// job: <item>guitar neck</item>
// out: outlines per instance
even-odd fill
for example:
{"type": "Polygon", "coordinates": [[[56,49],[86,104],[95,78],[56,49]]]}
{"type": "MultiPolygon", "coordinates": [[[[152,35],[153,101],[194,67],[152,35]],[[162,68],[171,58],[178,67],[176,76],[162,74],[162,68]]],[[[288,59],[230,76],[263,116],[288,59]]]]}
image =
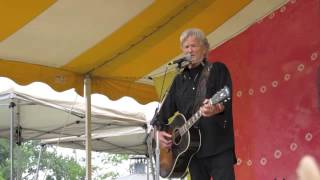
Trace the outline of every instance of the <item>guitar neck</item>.
{"type": "MultiPolygon", "coordinates": [[[[230,100],[230,91],[228,87],[226,86],[224,86],[224,88],[220,90],[211,97],[209,101],[209,104],[213,105],[218,103],[221,102],[225,101],[226,102],[229,98],[230,100]]],[[[201,114],[200,108],[185,124],[181,126],[178,130],[181,136],[182,136],[200,119],[202,115],[201,114]]]]}
{"type": "Polygon", "coordinates": [[[199,109],[184,125],[179,128],[179,132],[182,137],[187,131],[189,131],[190,128],[200,119],[202,115],[201,116],[201,112],[199,109]]]}

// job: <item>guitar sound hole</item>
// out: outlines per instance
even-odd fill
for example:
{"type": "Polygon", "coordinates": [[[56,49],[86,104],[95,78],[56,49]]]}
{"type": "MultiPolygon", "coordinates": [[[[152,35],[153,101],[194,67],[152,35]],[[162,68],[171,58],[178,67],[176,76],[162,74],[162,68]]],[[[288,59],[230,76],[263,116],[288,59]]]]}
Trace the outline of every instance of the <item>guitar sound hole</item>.
{"type": "Polygon", "coordinates": [[[175,129],[173,132],[173,138],[172,136],[173,142],[173,144],[177,145],[180,144],[181,138],[181,136],[178,130],[179,129],[175,129]]]}

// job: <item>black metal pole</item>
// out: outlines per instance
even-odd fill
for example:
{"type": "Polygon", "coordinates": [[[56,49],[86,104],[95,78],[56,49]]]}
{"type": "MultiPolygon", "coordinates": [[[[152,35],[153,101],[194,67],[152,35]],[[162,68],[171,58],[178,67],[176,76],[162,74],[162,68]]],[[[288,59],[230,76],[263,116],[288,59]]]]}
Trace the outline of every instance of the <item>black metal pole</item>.
{"type": "Polygon", "coordinates": [[[14,156],[13,152],[14,148],[13,142],[14,138],[13,140],[14,134],[13,136],[14,132],[14,107],[17,105],[13,102],[10,102],[9,107],[11,110],[11,117],[10,134],[10,180],[13,180],[14,178],[14,156]]]}

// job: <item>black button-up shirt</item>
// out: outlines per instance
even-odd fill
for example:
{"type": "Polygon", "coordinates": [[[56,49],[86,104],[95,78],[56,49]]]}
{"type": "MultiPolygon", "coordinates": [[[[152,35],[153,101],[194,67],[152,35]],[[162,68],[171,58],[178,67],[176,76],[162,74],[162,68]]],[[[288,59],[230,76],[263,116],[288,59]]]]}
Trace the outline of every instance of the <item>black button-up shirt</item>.
{"type": "MultiPolygon", "coordinates": [[[[175,78],[168,93],[167,97],[163,103],[159,113],[159,120],[161,124],[168,124],[168,119],[173,116],[175,112],[179,112],[185,116],[187,120],[199,109],[194,109],[194,104],[196,97],[197,85],[199,81],[199,77],[204,67],[202,64],[197,67],[192,69],[185,68],[180,74],[178,74],[175,78]]],[[[197,155],[201,157],[214,155],[230,149],[234,149],[234,138],[232,118],[232,108],[231,101],[224,104],[225,108],[224,112],[207,118],[202,117],[199,121],[199,126],[201,134],[201,147],[197,155]]],[[[212,66],[207,83],[206,98],[211,98],[214,94],[225,86],[228,86],[232,95],[232,87],[231,78],[228,70],[224,64],[219,62],[212,63],[212,66]]]]}

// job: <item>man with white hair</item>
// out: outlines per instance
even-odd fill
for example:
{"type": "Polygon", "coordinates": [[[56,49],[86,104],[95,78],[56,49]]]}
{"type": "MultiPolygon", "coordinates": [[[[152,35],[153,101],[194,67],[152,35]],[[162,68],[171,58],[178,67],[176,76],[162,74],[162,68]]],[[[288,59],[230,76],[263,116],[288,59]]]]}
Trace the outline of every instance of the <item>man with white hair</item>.
{"type": "MultiPolygon", "coordinates": [[[[234,167],[236,161],[232,111],[232,99],[224,104],[220,103],[214,104],[209,103],[209,99],[217,92],[225,86],[229,87],[232,96],[232,84],[230,74],[225,64],[218,62],[209,63],[207,58],[209,50],[209,44],[207,39],[203,32],[199,29],[192,28],[185,31],[181,34],[180,39],[181,48],[184,54],[191,57],[190,63],[175,77],[167,96],[160,109],[158,118],[162,127],[164,127],[168,124],[168,120],[177,111],[184,115],[187,120],[196,112],[200,109],[202,118],[192,127],[200,131],[200,148],[192,158],[189,164],[189,170],[192,180],[208,180],[212,178],[215,180],[235,180],[234,167]]],[[[159,133],[160,147],[169,149],[172,147],[172,134],[163,128],[159,133]]]]}

